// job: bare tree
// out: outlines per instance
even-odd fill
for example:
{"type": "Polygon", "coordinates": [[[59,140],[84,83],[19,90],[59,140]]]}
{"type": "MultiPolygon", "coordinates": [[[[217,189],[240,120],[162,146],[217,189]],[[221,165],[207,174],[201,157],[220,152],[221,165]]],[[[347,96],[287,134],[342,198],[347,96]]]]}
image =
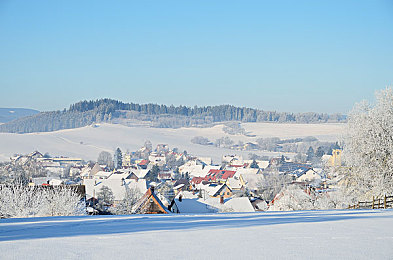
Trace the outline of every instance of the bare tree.
{"type": "Polygon", "coordinates": [[[98,155],[97,162],[100,164],[104,164],[111,168],[113,168],[113,159],[111,153],[110,153],[106,151],[102,151],[101,153],[100,151],[99,157],[98,155]]]}

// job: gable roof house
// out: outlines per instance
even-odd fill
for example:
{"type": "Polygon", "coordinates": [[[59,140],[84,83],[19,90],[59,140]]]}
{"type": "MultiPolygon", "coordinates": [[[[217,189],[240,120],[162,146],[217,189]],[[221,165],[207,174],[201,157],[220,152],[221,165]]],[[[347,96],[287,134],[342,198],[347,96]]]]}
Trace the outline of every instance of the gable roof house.
{"type": "Polygon", "coordinates": [[[154,187],[150,187],[133,208],[133,212],[136,214],[166,214],[171,213],[163,204],[154,191],[154,187]]]}
{"type": "Polygon", "coordinates": [[[171,202],[171,203],[168,208],[171,212],[175,213],[179,213],[183,214],[188,213],[216,213],[218,212],[218,208],[211,206],[201,202],[198,198],[191,198],[193,199],[184,198],[183,199],[181,195],[174,198],[171,202]]]}
{"type": "Polygon", "coordinates": [[[224,207],[227,209],[230,209],[227,211],[240,212],[255,212],[255,210],[248,197],[238,197],[236,198],[232,198],[228,200],[228,201],[224,203],[224,207]]]}
{"type": "Polygon", "coordinates": [[[220,185],[212,184],[210,185],[200,185],[200,190],[204,190],[204,192],[208,194],[211,197],[219,197],[228,198],[232,196],[232,189],[230,188],[225,184],[220,185]]]}
{"type": "Polygon", "coordinates": [[[97,194],[100,192],[102,187],[106,186],[113,192],[114,198],[114,204],[115,204],[123,200],[125,196],[127,187],[131,189],[132,188],[138,190],[142,195],[146,190],[146,180],[141,180],[137,181],[132,179],[83,179],[83,183],[86,189],[86,199],[90,199],[92,197],[97,198],[97,194]]]}
{"type": "Polygon", "coordinates": [[[320,180],[323,178],[313,169],[309,169],[306,171],[301,175],[297,178],[297,181],[304,182],[302,181],[309,182],[316,180],[320,180]]]}

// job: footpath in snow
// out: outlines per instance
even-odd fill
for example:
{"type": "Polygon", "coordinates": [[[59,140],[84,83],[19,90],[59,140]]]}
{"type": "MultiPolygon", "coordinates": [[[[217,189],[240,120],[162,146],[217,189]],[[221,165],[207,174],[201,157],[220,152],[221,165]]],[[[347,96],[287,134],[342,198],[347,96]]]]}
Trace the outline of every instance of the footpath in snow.
{"type": "Polygon", "coordinates": [[[12,219],[0,219],[0,259],[248,259],[393,259],[393,210],[336,210],[334,211],[310,211],[246,213],[196,215],[154,215],[108,216],[59,217],[12,219]]]}

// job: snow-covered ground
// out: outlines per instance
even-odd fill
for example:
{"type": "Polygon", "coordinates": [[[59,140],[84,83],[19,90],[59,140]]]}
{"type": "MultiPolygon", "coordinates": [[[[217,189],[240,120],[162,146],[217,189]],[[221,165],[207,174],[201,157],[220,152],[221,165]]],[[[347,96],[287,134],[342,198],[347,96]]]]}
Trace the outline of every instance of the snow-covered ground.
{"type": "MultiPolygon", "coordinates": [[[[163,143],[169,144],[171,148],[178,147],[181,151],[185,150],[190,153],[195,155],[212,157],[215,162],[219,164],[222,155],[229,154],[237,154],[242,155],[246,158],[250,151],[235,151],[227,149],[210,146],[204,146],[191,143],[191,139],[196,136],[203,136],[208,138],[213,141],[224,136],[228,136],[236,142],[240,140],[244,142],[254,141],[258,138],[267,137],[293,138],[297,137],[314,136],[318,138],[322,141],[336,141],[342,132],[343,124],[285,124],[263,123],[246,123],[242,125],[250,135],[256,135],[253,137],[249,137],[242,135],[227,135],[222,131],[223,125],[217,125],[213,127],[203,128],[181,128],[177,129],[137,127],[127,127],[122,125],[108,124],[102,124],[97,127],[93,127],[89,126],[81,128],[41,133],[20,134],[6,133],[0,133],[0,161],[4,161],[9,160],[9,157],[16,153],[20,153],[25,154],[37,150],[43,153],[48,152],[53,156],[67,156],[78,157],[87,160],[96,160],[100,151],[107,151],[112,153],[118,146],[124,151],[134,151],[140,148],[146,140],[150,140],[154,144],[163,143]]],[[[257,154],[273,156],[278,154],[273,153],[253,152],[257,154]]]]}
{"type": "Polygon", "coordinates": [[[0,259],[7,259],[207,259],[393,259],[393,210],[336,210],[334,211],[310,211],[217,214],[203,215],[149,215],[115,216],[56,217],[0,220],[0,259]]]}

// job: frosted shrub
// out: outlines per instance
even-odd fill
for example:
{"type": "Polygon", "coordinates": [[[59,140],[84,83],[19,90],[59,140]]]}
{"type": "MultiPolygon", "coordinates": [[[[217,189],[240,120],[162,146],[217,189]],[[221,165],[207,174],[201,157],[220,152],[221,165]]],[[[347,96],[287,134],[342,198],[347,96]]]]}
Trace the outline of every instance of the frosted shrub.
{"type": "Polygon", "coordinates": [[[344,195],[344,193],[340,190],[336,191],[328,192],[321,194],[319,194],[316,198],[314,205],[316,210],[317,209],[325,210],[332,209],[344,209],[348,207],[351,204],[350,197],[344,195]]]}
{"type": "Polygon", "coordinates": [[[64,187],[54,187],[54,190],[46,190],[44,193],[45,199],[44,201],[45,215],[54,216],[64,216],[81,215],[85,214],[86,211],[84,202],[80,200],[80,196],[71,189],[64,187]]]}
{"type": "Polygon", "coordinates": [[[80,200],[80,196],[75,192],[68,188],[64,187],[57,187],[53,189],[47,189],[40,187],[17,185],[10,186],[0,186],[0,217],[4,218],[19,217],[31,217],[54,216],[61,216],[80,215],[85,214],[85,206],[84,202],[80,200]]]}
{"type": "Polygon", "coordinates": [[[298,187],[294,185],[290,185],[282,190],[274,199],[274,204],[269,207],[269,210],[276,211],[281,211],[302,210],[307,210],[314,209],[313,200],[311,196],[304,191],[298,187]]]}

